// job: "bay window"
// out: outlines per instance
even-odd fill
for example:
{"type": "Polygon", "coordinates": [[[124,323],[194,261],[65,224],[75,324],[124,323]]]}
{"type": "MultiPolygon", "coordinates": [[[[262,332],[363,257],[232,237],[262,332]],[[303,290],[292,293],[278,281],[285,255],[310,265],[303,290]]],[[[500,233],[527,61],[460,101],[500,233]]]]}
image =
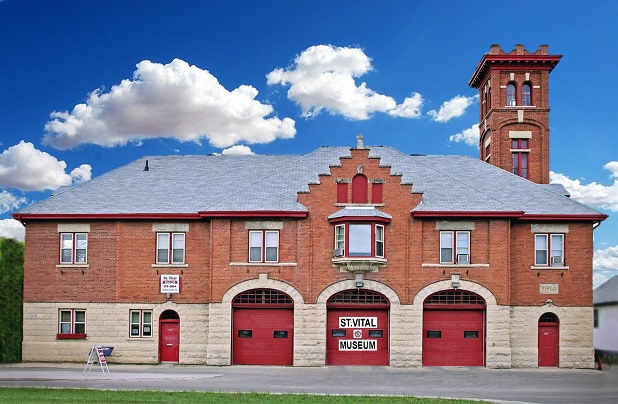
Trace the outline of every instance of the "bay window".
{"type": "Polygon", "coordinates": [[[335,256],[358,257],[384,257],[385,251],[384,225],[372,223],[351,223],[347,224],[335,225],[335,256]]]}

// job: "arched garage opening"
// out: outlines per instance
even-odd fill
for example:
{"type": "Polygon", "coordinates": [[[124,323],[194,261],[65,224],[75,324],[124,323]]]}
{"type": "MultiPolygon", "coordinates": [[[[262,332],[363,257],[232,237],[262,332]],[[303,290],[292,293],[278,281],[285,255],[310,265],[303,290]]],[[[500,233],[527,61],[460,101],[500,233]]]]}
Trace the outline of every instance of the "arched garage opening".
{"type": "Polygon", "coordinates": [[[425,299],[423,314],[423,349],[422,360],[423,366],[485,366],[485,302],[483,298],[475,293],[463,290],[454,289],[436,292],[425,299]]]}
{"type": "Polygon", "coordinates": [[[362,289],[343,290],[330,297],[327,302],[327,345],[326,364],[331,365],[358,365],[389,366],[389,315],[390,301],[383,295],[374,291],[362,289]]]}
{"type": "Polygon", "coordinates": [[[293,365],[293,343],[294,303],[290,296],[282,292],[271,289],[252,289],[239,294],[232,300],[233,316],[233,331],[232,348],[233,364],[256,365],[293,365]]]}

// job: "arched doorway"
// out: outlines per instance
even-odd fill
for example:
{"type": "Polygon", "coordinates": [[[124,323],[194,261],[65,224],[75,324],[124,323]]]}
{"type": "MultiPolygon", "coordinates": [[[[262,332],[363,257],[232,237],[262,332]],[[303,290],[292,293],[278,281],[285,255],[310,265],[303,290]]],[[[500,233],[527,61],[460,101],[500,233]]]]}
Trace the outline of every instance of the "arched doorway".
{"type": "Polygon", "coordinates": [[[559,362],[559,321],[557,316],[553,313],[548,312],[541,315],[538,321],[538,367],[557,367],[559,362]]]}
{"type": "Polygon", "coordinates": [[[159,316],[159,362],[170,362],[175,363],[179,362],[180,325],[180,319],[178,314],[172,310],[166,310],[159,316]]]}
{"type": "Polygon", "coordinates": [[[437,292],[427,297],[424,302],[423,321],[423,345],[422,362],[423,366],[485,366],[485,302],[483,298],[475,293],[463,290],[452,289],[437,292]]]}
{"type": "Polygon", "coordinates": [[[389,315],[390,301],[383,295],[374,291],[362,289],[352,289],[339,292],[330,297],[327,302],[327,341],[326,364],[331,365],[360,365],[389,366],[389,315]]]}
{"type": "Polygon", "coordinates": [[[284,293],[273,289],[252,289],[239,294],[232,300],[233,316],[233,327],[232,350],[233,364],[258,365],[293,365],[294,317],[294,303],[291,297],[284,293]]]}

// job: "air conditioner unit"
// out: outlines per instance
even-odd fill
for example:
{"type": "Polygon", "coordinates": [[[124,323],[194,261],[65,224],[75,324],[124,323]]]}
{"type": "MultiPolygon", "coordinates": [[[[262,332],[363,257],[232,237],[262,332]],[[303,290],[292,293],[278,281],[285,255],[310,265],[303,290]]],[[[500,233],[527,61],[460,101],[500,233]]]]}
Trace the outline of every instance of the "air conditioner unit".
{"type": "Polygon", "coordinates": [[[551,257],[551,266],[563,266],[563,257],[559,256],[553,256],[555,257],[551,257]]]}
{"type": "Polygon", "coordinates": [[[457,254],[457,263],[460,264],[469,264],[469,254],[457,254]]]}
{"type": "Polygon", "coordinates": [[[333,250],[333,256],[336,257],[343,257],[344,255],[344,249],[342,248],[337,248],[333,250]]]}

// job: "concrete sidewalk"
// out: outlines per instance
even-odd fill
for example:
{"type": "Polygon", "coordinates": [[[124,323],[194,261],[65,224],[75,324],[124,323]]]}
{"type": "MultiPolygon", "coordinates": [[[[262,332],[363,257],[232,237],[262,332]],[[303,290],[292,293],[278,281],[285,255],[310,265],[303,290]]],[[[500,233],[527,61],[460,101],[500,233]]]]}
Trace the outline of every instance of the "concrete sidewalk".
{"type": "Polygon", "coordinates": [[[374,395],[412,395],[418,397],[439,397],[480,399],[495,402],[546,403],[608,403],[618,403],[618,369],[609,369],[604,371],[548,368],[540,369],[506,369],[500,370],[471,367],[429,367],[410,369],[383,367],[364,367],[338,366],[310,368],[303,367],[229,366],[222,367],[177,365],[129,365],[109,364],[110,374],[103,374],[98,364],[93,365],[89,373],[83,374],[85,364],[56,364],[28,363],[24,364],[0,364],[0,386],[18,387],[60,387],[110,389],[147,389],[177,391],[184,390],[207,391],[374,395]]]}

